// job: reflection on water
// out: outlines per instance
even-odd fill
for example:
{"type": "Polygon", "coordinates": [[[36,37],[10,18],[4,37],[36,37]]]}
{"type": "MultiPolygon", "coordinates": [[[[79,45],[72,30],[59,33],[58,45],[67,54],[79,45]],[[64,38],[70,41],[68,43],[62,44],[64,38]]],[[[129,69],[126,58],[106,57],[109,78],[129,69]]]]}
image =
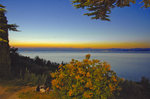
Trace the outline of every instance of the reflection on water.
{"type": "MultiPolygon", "coordinates": [[[[126,79],[133,80],[140,80],[141,77],[144,76],[150,79],[150,53],[90,53],[91,55],[91,59],[98,59],[103,61],[104,60],[111,64],[112,69],[116,72],[117,72],[118,76],[122,77],[126,79]]],[[[56,62],[61,63],[62,61],[64,62],[68,62],[73,58],[78,60],[82,60],[87,53],[75,52],[63,52],[45,51],[30,51],[26,52],[24,51],[20,51],[20,54],[26,56],[30,56],[28,57],[34,58],[35,56],[39,56],[41,58],[52,61],[52,62],[56,62]]]]}

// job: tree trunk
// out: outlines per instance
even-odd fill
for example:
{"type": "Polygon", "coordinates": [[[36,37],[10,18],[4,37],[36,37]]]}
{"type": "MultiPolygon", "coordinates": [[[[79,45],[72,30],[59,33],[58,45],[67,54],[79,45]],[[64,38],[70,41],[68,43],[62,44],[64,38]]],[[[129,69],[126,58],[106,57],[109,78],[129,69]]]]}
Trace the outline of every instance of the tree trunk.
{"type": "Polygon", "coordinates": [[[0,41],[0,78],[5,78],[10,76],[10,68],[11,62],[9,48],[8,32],[7,23],[7,18],[5,17],[5,13],[1,12],[0,13],[0,29],[4,30],[6,32],[2,33],[4,32],[0,32],[0,37],[8,42],[0,41]]]}

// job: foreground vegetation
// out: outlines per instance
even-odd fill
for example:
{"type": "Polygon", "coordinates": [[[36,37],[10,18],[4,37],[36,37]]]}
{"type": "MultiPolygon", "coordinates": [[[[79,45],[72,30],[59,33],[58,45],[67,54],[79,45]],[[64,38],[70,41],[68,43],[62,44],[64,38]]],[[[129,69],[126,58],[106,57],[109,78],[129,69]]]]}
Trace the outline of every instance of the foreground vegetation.
{"type": "Polygon", "coordinates": [[[49,73],[52,72],[56,71],[59,65],[58,63],[50,62],[52,61],[47,61],[43,59],[40,59],[38,56],[33,59],[32,59],[29,57],[21,56],[17,51],[19,50],[16,48],[12,48],[10,49],[11,65],[11,72],[12,74],[10,78],[13,79],[17,79],[21,81],[19,82],[23,85],[33,85],[31,86],[46,84],[46,83],[50,83],[50,81],[51,77],[50,77],[49,73]]]}
{"type": "Polygon", "coordinates": [[[62,97],[65,99],[73,98],[82,99],[86,99],[90,98],[95,99],[150,99],[150,84],[149,79],[143,77],[140,82],[129,81],[127,80],[122,80],[118,77],[117,76],[115,72],[110,69],[110,65],[105,62],[101,62],[98,60],[89,60],[90,56],[88,54],[86,57],[82,62],[80,62],[76,60],[72,60],[70,63],[66,64],[59,64],[44,60],[37,57],[33,59],[19,55],[16,48],[11,48],[10,52],[11,60],[12,60],[11,67],[12,77],[11,75],[10,80],[6,79],[7,80],[0,80],[0,86],[10,86],[11,84],[11,89],[16,91],[20,89],[24,88],[27,90],[25,91],[20,91],[18,96],[22,99],[62,99],[62,97]],[[49,91],[45,93],[36,92],[35,90],[38,85],[45,85],[45,86],[50,88],[51,91],[49,91]],[[29,86],[29,88],[24,87],[25,86],[29,86]]]}
{"type": "MultiPolygon", "coordinates": [[[[125,80],[124,82],[120,83],[120,86],[122,90],[121,89],[120,94],[113,97],[107,98],[110,99],[150,99],[150,84],[147,79],[143,78],[140,82],[136,82],[130,81],[125,80]]],[[[33,91],[26,91],[28,92],[24,92],[20,93],[19,97],[22,99],[65,99],[69,99],[67,98],[64,96],[63,96],[60,98],[59,94],[58,93],[54,93],[54,91],[51,91],[47,93],[41,93],[33,91]]],[[[91,98],[94,99],[108,99],[106,98],[91,98]]],[[[76,98],[79,99],[83,99],[81,98],[76,98]]],[[[75,98],[70,98],[73,99],[75,98]]]]}
{"type": "Polygon", "coordinates": [[[100,62],[100,61],[95,59],[91,60],[90,59],[90,55],[88,54],[85,59],[82,60],[84,61],[80,61],[72,59],[72,61],[68,64],[59,66],[59,70],[54,73],[51,73],[51,75],[54,79],[52,81],[52,88],[54,91],[56,93],[60,95],[60,97],[63,97],[67,99],[75,98],[80,99],[85,99],[89,98],[94,99],[106,99],[110,97],[112,97],[120,90],[120,86],[118,85],[121,81],[122,80],[118,77],[117,76],[115,72],[110,69],[110,65],[106,62],[100,62]]]}

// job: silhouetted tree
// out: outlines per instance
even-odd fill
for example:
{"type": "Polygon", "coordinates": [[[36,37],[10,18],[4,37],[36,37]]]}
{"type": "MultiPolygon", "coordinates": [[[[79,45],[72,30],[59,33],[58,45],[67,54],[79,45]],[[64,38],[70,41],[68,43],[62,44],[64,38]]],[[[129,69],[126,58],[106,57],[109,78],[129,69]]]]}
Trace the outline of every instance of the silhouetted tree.
{"type": "MultiPolygon", "coordinates": [[[[138,0],[74,0],[72,1],[75,7],[77,8],[81,8],[85,9],[89,11],[89,13],[86,13],[83,15],[92,16],[91,20],[92,19],[98,19],[110,21],[109,17],[109,13],[110,14],[112,9],[116,7],[120,7],[120,8],[128,6],[130,6],[132,2],[134,5],[138,0]]],[[[147,7],[150,7],[150,0],[140,0],[142,2],[139,2],[145,4],[141,7],[149,8],[147,7]]]]}
{"type": "Polygon", "coordinates": [[[38,57],[38,56],[33,59],[32,59],[29,57],[18,55],[20,54],[16,51],[19,49],[13,47],[11,48],[10,49],[11,65],[11,69],[12,77],[15,78],[22,78],[24,75],[26,71],[26,69],[31,73],[33,73],[37,75],[49,74],[49,72],[51,72],[56,71],[59,65],[58,63],[50,62],[52,61],[47,61],[38,57]]]}
{"type": "Polygon", "coordinates": [[[14,24],[7,24],[7,22],[8,22],[6,17],[5,15],[6,11],[5,6],[4,6],[0,4],[0,78],[7,78],[10,74],[10,68],[11,62],[9,52],[9,45],[8,34],[8,30],[17,31],[16,27],[18,26],[14,24]]]}
{"type": "Polygon", "coordinates": [[[16,48],[12,47],[11,49],[10,47],[10,53],[16,55],[17,54],[18,56],[18,48],[16,48]]]}

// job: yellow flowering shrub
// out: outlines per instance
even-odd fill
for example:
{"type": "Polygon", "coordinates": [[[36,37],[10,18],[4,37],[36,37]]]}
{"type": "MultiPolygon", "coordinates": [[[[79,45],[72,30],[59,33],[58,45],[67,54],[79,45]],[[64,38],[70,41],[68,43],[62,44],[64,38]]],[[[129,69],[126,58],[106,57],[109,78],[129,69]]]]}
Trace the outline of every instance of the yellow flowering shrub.
{"type": "Polygon", "coordinates": [[[118,85],[121,80],[116,74],[115,72],[111,70],[110,65],[106,62],[102,62],[96,59],[90,60],[90,54],[89,54],[87,55],[86,55],[85,59],[82,60],[84,61],[80,61],[72,59],[72,61],[68,64],[64,65],[60,65],[58,70],[54,73],[51,73],[51,75],[53,79],[51,83],[52,83],[52,87],[55,93],[59,94],[61,97],[61,98],[63,97],[67,99],[71,98],[76,99],[106,99],[110,97],[120,89],[118,85]]]}

